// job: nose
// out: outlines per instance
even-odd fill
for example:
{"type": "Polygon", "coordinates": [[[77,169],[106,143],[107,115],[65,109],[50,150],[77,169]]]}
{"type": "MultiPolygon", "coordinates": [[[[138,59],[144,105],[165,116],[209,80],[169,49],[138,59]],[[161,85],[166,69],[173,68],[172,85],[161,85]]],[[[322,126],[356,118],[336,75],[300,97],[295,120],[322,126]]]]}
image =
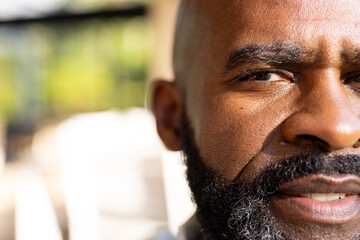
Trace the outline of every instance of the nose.
{"type": "Polygon", "coordinates": [[[341,81],[328,76],[319,77],[318,79],[313,79],[304,90],[299,99],[299,109],[285,121],[281,128],[282,134],[286,141],[296,144],[306,144],[310,145],[319,144],[328,151],[334,151],[349,148],[357,147],[360,136],[360,121],[352,106],[350,99],[352,94],[349,90],[347,90],[341,81]]]}

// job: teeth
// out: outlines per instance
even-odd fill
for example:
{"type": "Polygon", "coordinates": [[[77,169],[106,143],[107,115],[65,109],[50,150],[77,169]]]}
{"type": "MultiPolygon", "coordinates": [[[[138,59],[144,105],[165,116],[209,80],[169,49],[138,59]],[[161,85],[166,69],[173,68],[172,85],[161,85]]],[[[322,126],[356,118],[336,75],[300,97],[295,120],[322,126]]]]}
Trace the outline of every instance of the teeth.
{"type": "Polygon", "coordinates": [[[332,201],[341,199],[345,198],[346,193],[328,193],[324,194],[318,193],[314,193],[310,194],[298,194],[301,196],[306,198],[310,198],[314,200],[321,201],[332,201]]]}
{"type": "Polygon", "coordinates": [[[314,193],[316,194],[311,194],[311,199],[319,201],[327,201],[327,194],[320,194],[314,193]]]}
{"type": "Polygon", "coordinates": [[[311,194],[300,194],[300,196],[307,198],[311,198],[311,194]]]}

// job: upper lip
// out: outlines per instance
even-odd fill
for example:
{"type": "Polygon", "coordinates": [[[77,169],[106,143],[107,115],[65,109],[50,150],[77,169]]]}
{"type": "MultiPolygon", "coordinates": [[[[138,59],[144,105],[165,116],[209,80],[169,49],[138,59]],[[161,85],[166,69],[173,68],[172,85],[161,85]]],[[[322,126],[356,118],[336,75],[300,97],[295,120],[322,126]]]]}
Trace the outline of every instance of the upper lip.
{"type": "Polygon", "coordinates": [[[279,186],[278,192],[285,194],[294,194],[317,193],[337,193],[360,194],[360,178],[356,176],[352,175],[330,175],[318,174],[316,175],[312,175],[300,178],[290,182],[285,183],[279,186]]]}

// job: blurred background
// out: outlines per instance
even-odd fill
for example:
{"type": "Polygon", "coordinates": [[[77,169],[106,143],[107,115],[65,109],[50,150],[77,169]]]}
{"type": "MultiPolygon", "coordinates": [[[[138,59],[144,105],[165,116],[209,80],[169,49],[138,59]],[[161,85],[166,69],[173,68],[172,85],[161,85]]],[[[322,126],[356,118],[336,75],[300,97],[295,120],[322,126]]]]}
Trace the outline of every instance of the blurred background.
{"type": "Polygon", "coordinates": [[[171,61],[171,52],[177,4],[177,0],[16,0],[0,1],[0,240],[102,240],[123,239],[128,240],[175,239],[179,227],[195,210],[189,198],[189,190],[184,179],[184,167],[179,153],[168,152],[158,138],[153,117],[148,109],[151,92],[151,81],[158,78],[172,80],[171,61]]]}

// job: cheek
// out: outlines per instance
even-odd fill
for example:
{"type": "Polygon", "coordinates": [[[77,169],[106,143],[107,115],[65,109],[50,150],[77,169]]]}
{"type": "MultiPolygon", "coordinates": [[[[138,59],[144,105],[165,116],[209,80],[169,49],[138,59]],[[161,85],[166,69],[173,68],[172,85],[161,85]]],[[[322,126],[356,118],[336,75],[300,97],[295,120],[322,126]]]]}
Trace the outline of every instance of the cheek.
{"type": "Polygon", "coordinates": [[[245,98],[238,98],[224,95],[219,97],[208,103],[201,119],[201,126],[199,131],[195,131],[195,138],[205,164],[229,180],[234,179],[239,173],[252,159],[256,159],[256,166],[265,166],[265,157],[259,158],[263,150],[276,148],[281,137],[279,127],[289,113],[286,102],[286,97],[277,100],[245,98]]]}

